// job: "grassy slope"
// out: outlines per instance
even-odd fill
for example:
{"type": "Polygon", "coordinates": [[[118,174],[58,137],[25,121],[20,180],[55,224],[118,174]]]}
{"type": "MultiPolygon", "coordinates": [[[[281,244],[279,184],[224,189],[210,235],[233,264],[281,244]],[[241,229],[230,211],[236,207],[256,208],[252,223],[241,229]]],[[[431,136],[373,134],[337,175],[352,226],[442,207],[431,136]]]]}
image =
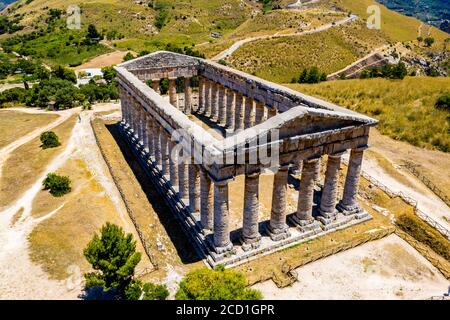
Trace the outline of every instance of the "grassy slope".
{"type": "MultiPolygon", "coordinates": [[[[327,1],[322,3],[334,2],[341,8],[356,14],[360,17],[361,22],[339,29],[345,31],[338,33],[334,30],[330,30],[306,37],[293,37],[253,42],[245,45],[235,52],[230,61],[234,67],[241,69],[276,82],[286,82],[298,75],[301,69],[305,67],[317,66],[327,73],[333,72],[338,70],[368,53],[373,49],[387,43],[402,42],[409,42],[414,51],[423,54],[430,50],[419,46],[416,40],[421,22],[414,18],[404,16],[390,10],[378,4],[381,9],[381,30],[370,30],[365,27],[365,20],[370,16],[367,12],[368,6],[375,4],[375,0],[343,0],[327,1]]],[[[433,27],[430,31],[430,35],[435,38],[436,42],[431,50],[441,50],[445,49],[445,39],[450,38],[447,34],[433,27]]]]}
{"type": "Polygon", "coordinates": [[[318,33],[308,35],[274,39],[267,39],[252,42],[239,48],[229,59],[232,65],[239,69],[276,82],[289,82],[294,76],[298,76],[304,67],[316,66],[327,74],[338,71],[369,52],[375,47],[381,46],[384,42],[382,35],[377,31],[373,30],[369,31],[360,23],[334,28],[318,33]]]}
{"type": "Polygon", "coordinates": [[[406,141],[419,147],[434,148],[448,152],[450,151],[450,124],[448,112],[434,109],[435,100],[450,88],[450,78],[436,78],[408,77],[401,81],[396,81],[383,79],[351,80],[326,82],[315,85],[287,85],[292,88],[311,95],[319,96],[332,102],[369,115],[381,120],[378,128],[381,132],[395,139],[406,141]]]}
{"type": "MultiPolygon", "coordinates": [[[[153,26],[157,12],[146,5],[140,5],[131,0],[75,0],[70,3],[79,5],[82,11],[81,20],[83,28],[91,23],[95,24],[99,30],[108,31],[116,31],[124,35],[125,39],[117,41],[117,47],[133,50],[138,52],[142,50],[154,50],[164,47],[166,43],[170,43],[183,46],[210,40],[210,31],[217,31],[227,33],[235,29],[249,17],[251,11],[256,4],[251,1],[229,0],[193,0],[188,2],[181,0],[158,0],[157,5],[162,6],[167,13],[166,24],[159,33],[153,26]]],[[[23,24],[32,25],[40,22],[40,14],[46,7],[63,9],[67,8],[67,2],[60,0],[35,0],[15,11],[24,15],[23,24]]]]}

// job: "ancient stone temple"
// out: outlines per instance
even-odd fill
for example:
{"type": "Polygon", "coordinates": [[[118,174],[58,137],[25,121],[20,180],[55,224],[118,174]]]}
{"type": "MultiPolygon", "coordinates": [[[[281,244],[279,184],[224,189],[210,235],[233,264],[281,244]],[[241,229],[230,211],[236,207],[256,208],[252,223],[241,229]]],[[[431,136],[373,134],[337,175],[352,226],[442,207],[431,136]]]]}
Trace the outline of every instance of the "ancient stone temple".
{"type": "Polygon", "coordinates": [[[186,230],[187,238],[195,244],[201,254],[211,266],[221,263],[233,265],[314,237],[359,223],[371,218],[357,203],[358,184],[364,151],[367,147],[370,127],[378,124],[375,120],[365,116],[213,62],[169,52],[158,52],[117,65],[123,119],[121,126],[123,134],[140,160],[143,167],[186,230]],[[261,190],[271,189],[272,198],[267,219],[261,219],[262,205],[261,190]],[[291,197],[289,183],[294,174],[299,181],[294,210],[289,210],[287,204],[291,197]],[[230,183],[241,176],[245,185],[238,199],[230,199],[230,183]],[[338,183],[343,156],[348,162],[342,189],[338,183]],[[273,184],[260,185],[262,175],[273,175],[273,184]],[[242,212],[232,212],[230,203],[242,202],[242,212]],[[230,222],[234,214],[239,218],[240,227],[233,229],[230,222]],[[320,173],[321,163],[325,170],[323,181],[320,173]]]}

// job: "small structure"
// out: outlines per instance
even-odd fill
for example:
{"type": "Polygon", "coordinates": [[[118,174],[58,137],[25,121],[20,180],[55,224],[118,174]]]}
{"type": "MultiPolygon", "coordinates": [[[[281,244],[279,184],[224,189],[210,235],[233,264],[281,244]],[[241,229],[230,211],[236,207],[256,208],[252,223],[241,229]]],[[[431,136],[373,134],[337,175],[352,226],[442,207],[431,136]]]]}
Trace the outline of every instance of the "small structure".
{"type": "Polygon", "coordinates": [[[364,151],[367,147],[370,127],[375,126],[377,121],[369,117],[210,61],[169,52],[157,52],[124,63],[116,67],[123,118],[121,125],[122,131],[148,175],[152,179],[174,214],[178,216],[188,235],[212,267],[218,264],[233,265],[340,228],[347,227],[371,218],[357,203],[358,184],[364,151]],[[231,230],[229,183],[241,175],[245,177],[245,188],[243,196],[242,229],[231,230]],[[260,175],[269,170],[274,172],[273,186],[263,186],[272,188],[272,206],[269,220],[260,221],[260,175]],[[292,213],[287,211],[289,168],[302,168],[297,209],[292,213]],[[351,150],[342,196],[339,195],[338,180],[342,155],[351,150]],[[223,130],[223,139],[216,137],[192,120],[194,116],[223,130]],[[169,79],[169,100],[159,94],[160,79],[169,79]],[[178,77],[184,81],[184,104],[178,98],[176,84],[178,77]],[[318,184],[320,162],[327,160],[324,185],[318,184]],[[192,89],[192,83],[198,83],[198,88],[192,89]],[[315,192],[320,185],[320,192],[315,192]]]}
{"type": "Polygon", "coordinates": [[[80,85],[88,84],[91,79],[96,76],[98,76],[103,78],[103,73],[101,70],[101,68],[87,68],[89,69],[85,69],[79,70],[77,75],[78,77],[80,73],[84,73],[86,75],[81,78],[78,78],[77,83],[78,87],[80,85]]]}

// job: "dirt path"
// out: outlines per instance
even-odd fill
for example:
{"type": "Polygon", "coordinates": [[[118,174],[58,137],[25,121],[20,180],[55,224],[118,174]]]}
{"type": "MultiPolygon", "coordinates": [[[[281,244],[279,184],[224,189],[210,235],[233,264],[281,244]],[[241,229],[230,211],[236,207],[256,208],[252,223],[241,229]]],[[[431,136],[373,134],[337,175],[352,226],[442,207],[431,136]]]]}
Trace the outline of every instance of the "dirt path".
{"type": "Polygon", "coordinates": [[[363,165],[363,170],[372,177],[379,181],[395,193],[402,192],[407,196],[417,201],[419,209],[436,221],[449,231],[450,229],[450,208],[426,186],[406,169],[401,165],[406,161],[412,161],[422,167],[425,175],[434,182],[445,192],[448,187],[448,179],[450,175],[450,155],[445,153],[433,150],[427,150],[412,146],[407,143],[394,140],[381,134],[373,128],[369,142],[371,147],[365,154],[363,165]],[[437,182],[441,182],[440,186],[437,182]]]}
{"type": "Polygon", "coordinates": [[[347,23],[351,23],[359,18],[355,15],[350,16],[345,18],[334,23],[329,23],[313,29],[300,32],[288,33],[284,34],[268,35],[256,36],[243,39],[236,42],[230,47],[212,58],[213,61],[218,61],[226,58],[231,55],[244,44],[258,40],[272,38],[299,36],[311,34],[324,31],[329,29],[333,27],[339,26],[347,23]]]}
{"type": "Polygon", "coordinates": [[[253,286],[262,291],[265,299],[415,299],[426,299],[432,296],[441,296],[448,291],[449,283],[440,272],[414,249],[396,235],[386,237],[311,263],[296,270],[298,281],[289,287],[278,289],[272,281],[267,281],[253,286]]]}
{"type": "MultiPolygon", "coordinates": [[[[0,266],[0,299],[76,299],[81,291],[81,275],[74,270],[74,276],[65,281],[50,280],[41,267],[31,262],[29,255],[28,237],[32,230],[41,222],[57,214],[64,204],[57,209],[37,219],[31,215],[33,201],[43,186],[41,184],[45,174],[38,178],[34,184],[12,205],[0,213],[0,266]]],[[[132,226],[126,218],[126,212],[117,190],[109,177],[108,172],[94,139],[90,121],[95,111],[106,111],[118,109],[118,104],[104,104],[95,107],[93,111],[83,112],[73,129],[71,136],[64,150],[49,163],[44,172],[51,172],[57,170],[64,165],[66,161],[74,157],[80,157],[87,163],[95,178],[102,186],[115,205],[126,229],[131,230],[132,226]]],[[[1,150],[4,156],[16,148],[32,139],[29,135],[15,142],[13,146],[1,150]]],[[[70,110],[56,121],[62,122],[78,110],[70,110]]],[[[56,126],[55,121],[49,126],[39,129],[41,130],[56,126]]],[[[19,111],[30,112],[39,112],[21,108],[19,111]]],[[[40,133],[35,132],[34,136],[40,133]]]]}

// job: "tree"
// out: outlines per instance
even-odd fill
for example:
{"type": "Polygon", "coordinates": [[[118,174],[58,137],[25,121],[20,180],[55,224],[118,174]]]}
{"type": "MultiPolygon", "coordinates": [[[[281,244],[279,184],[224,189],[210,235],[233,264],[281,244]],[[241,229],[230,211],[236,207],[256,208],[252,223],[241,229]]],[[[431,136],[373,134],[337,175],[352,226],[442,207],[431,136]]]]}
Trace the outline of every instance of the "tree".
{"type": "Polygon", "coordinates": [[[117,73],[114,69],[113,67],[105,67],[101,69],[102,73],[103,73],[103,77],[108,84],[112,83],[115,79],[117,73]]]}
{"type": "Polygon", "coordinates": [[[435,107],[439,109],[450,111],[450,92],[447,93],[443,95],[438,98],[435,104],[435,107]]]}
{"type": "Polygon", "coordinates": [[[84,276],[86,280],[86,287],[102,287],[104,291],[108,291],[112,289],[116,290],[120,295],[124,295],[125,291],[132,281],[135,268],[141,258],[141,254],[136,251],[136,241],[133,240],[132,234],[125,234],[124,230],[120,227],[111,223],[107,223],[101,228],[100,235],[95,234],[93,238],[88,244],[83,253],[88,262],[91,264],[95,272],[86,273],[84,276]]]}
{"type": "Polygon", "coordinates": [[[75,83],[77,82],[77,78],[75,73],[73,70],[66,68],[62,66],[58,66],[52,71],[51,75],[62,80],[66,80],[75,83]]]}
{"type": "Polygon", "coordinates": [[[97,43],[103,38],[96,28],[95,25],[91,24],[89,24],[87,31],[86,39],[88,44],[97,43]]]}
{"type": "Polygon", "coordinates": [[[52,131],[45,131],[47,132],[43,132],[40,137],[40,140],[42,144],[42,148],[45,149],[50,148],[54,148],[60,146],[61,144],[57,135],[52,131]]]}
{"type": "Polygon", "coordinates": [[[125,62],[131,60],[135,58],[133,54],[131,52],[127,52],[127,54],[123,57],[123,61],[125,62]]]}
{"type": "Polygon", "coordinates": [[[143,283],[139,280],[132,280],[125,290],[125,298],[128,300],[166,300],[169,295],[169,293],[166,286],[157,284],[149,283],[143,283]]]}
{"type": "Polygon", "coordinates": [[[70,179],[66,176],[61,176],[54,173],[49,173],[42,183],[44,187],[44,190],[49,190],[50,194],[51,194],[56,197],[60,197],[70,192],[71,190],[71,183],[70,179]]]}
{"type": "Polygon", "coordinates": [[[424,42],[427,47],[431,47],[435,41],[435,39],[431,37],[428,37],[424,39],[424,42]]]}
{"type": "Polygon", "coordinates": [[[241,273],[231,270],[226,270],[222,267],[220,267],[215,270],[211,270],[206,268],[197,269],[188,273],[181,282],[178,290],[175,296],[176,300],[260,300],[263,296],[258,290],[246,288],[247,285],[245,276],[241,273]]]}
{"type": "Polygon", "coordinates": [[[391,73],[390,77],[393,79],[404,79],[408,72],[406,67],[404,63],[402,62],[401,62],[396,65],[392,67],[391,73]]]}

